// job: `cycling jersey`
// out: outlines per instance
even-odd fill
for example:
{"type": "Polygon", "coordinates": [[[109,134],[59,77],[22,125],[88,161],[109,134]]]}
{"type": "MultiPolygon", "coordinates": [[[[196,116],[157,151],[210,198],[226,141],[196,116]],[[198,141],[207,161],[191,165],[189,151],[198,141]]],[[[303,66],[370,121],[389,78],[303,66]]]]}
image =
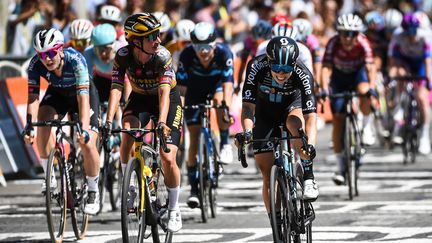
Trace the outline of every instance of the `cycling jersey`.
{"type": "Polygon", "coordinates": [[[156,53],[152,56],[150,60],[144,64],[142,64],[136,61],[133,55],[131,46],[128,45],[121,48],[117,51],[112,70],[112,87],[116,87],[123,89],[125,81],[125,75],[127,74],[129,78],[129,82],[131,83],[132,91],[136,93],[145,94],[157,95],[159,86],[169,86],[173,89],[176,85],[175,73],[173,69],[171,54],[169,52],[165,47],[160,46],[156,53]]]}
{"type": "Polygon", "coordinates": [[[310,51],[312,56],[312,60],[314,63],[319,62],[321,62],[322,59],[321,54],[321,47],[318,38],[314,35],[309,35],[307,38],[305,43],[303,43],[307,46],[310,51]]]}
{"type": "MultiPolygon", "coordinates": [[[[298,46],[299,50],[299,55],[297,61],[297,62],[301,62],[306,65],[306,66],[309,70],[313,70],[312,62],[312,58],[311,51],[303,44],[299,42],[296,42],[298,46]]],[[[256,54],[256,56],[258,56],[266,53],[266,48],[270,40],[267,40],[259,45],[256,54]]]]}
{"type": "MultiPolygon", "coordinates": [[[[113,61],[111,61],[107,63],[101,61],[97,54],[95,49],[93,45],[85,49],[83,54],[86,60],[88,69],[88,73],[92,76],[102,76],[100,77],[111,79],[113,63],[113,61]]],[[[113,43],[113,47],[114,51],[117,51],[122,45],[122,43],[116,41],[113,43]]]]}
{"type": "Polygon", "coordinates": [[[323,64],[329,64],[332,68],[344,73],[352,73],[357,71],[363,66],[367,63],[374,63],[373,52],[369,42],[366,37],[366,36],[360,33],[356,38],[356,42],[353,47],[349,50],[345,50],[342,46],[339,35],[332,37],[327,44],[323,59],[323,64]]]}
{"type": "MultiPolygon", "coordinates": [[[[277,83],[272,76],[269,63],[266,55],[261,55],[254,58],[248,63],[245,82],[242,95],[243,102],[256,104],[255,110],[253,134],[253,138],[261,139],[280,135],[279,126],[285,122],[288,114],[295,109],[302,109],[304,114],[316,113],[316,101],[313,93],[314,87],[314,82],[312,74],[308,68],[302,63],[298,62],[295,67],[291,77],[287,81],[282,84],[277,83]]],[[[255,154],[268,152],[272,152],[272,144],[265,142],[263,143],[254,143],[253,147],[255,154]]]]}
{"type": "Polygon", "coordinates": [[[73,96],[85,94],[89,94],[90,110],[90,127],[93,131],[98,132],[99,122],[98,118],[99,116],[99,104],[94,86],[89,80],[89,75],[87,71],[87,65],[85,60],[81,53],[72,48],[64,48],[64,64],[62,70],[62,76],[58,77],[54,72],[49,72],[37,56],[35,56],[31,59],[28,71],[28,90],[29,94],[39,94],[40,86],[40,77],[44,77],[48,81],[49,85],[47,90],[39,106],[50,106],[54,108],[57,114],[64,116],[67,112],[78,113],[78,100],[73,96]]]}
{"type": "Polygon", "coordinates": [[[60,77],[56,76],[53,72],[49,72],[36,54],[31,60],[28,69],[28,90],[29,94],[39,94],[40,86],[40,77],[44,77],[48,82],[50,86],[65,90],[70,96],[74,96],[77,94],[89,94],[89,76],[86,62],[81,53],[72,48],[64,48],[64,64],[62,70],[62,76],[60,77]]]}
{"type": "MultiPolygon", "coordinates": [[[[213,95],[217,92],[222,92],[222,83],[229,82],[233,83],[233,55],[227,46],[221,43],[217,43],[214,52],[214,56],[207,68],[202,65],[197,57],[192,45],[188,45],[182,52],[180,55],[179,65],[177,73],[177,77],[179,85],[187,86],[187,91],[185,97],[185,104],[188,105],[205,103],[208,95],[213,95]]],[[[189,120],[193,115],[194,111],[190,110],[184,112],[188,124],[199,122],[198,119],[189,120]]]]}
{"type": "Polygon", "coordinates": [[[418,28],[417,32],[415,44],[410,43],[408,36],[403,32],[394,33],[391,40],[388,54],[390,57],[407,60],[408,61],[425,61],[423,60],[431,56],[431,47],[432,43],[428,37],[429,37],[428,33],[422,29],[418,28]]]}

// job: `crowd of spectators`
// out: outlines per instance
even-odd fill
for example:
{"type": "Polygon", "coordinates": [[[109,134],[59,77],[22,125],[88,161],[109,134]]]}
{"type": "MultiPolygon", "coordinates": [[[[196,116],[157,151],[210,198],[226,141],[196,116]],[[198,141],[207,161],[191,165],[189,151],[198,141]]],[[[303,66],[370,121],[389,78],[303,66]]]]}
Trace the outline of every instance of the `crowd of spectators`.
{"type": "Polygon", "coordinates": [[[383,11],[388,8],[395,8],[403,12],[421,9],[431,15],[432,1],[420,0],[326,0],[212,0],[92,0],[85,1],[81,0],[9,0],[8,11],[9,12],[6,31],[6,53],[15,56],[29,56],[34,53],[31,44],[32,37],[39,29],[53,27],[61,30],[65,37],[65,41],[69,41],[69,28],[72,21],[77,18],[86,18],[95,23],[98,17],[98,10],[104,5],[112,5],[120,9],[123,21],[130,14],[145,11],[149,12],[162,11],[168,15],[173,25],[182,19],[187,18],[196,22],[205,21],[215,24],[218,29],[218,33],[222,40],[230,44],[234,52],[240,50],[244,39],[253,25],[260,19],[270,20],[277,15],[286,15],[292,19],[298,17],[307,18],[313,23],[315,35],[319,37],[321,45],[324,47],[328,39],[335,34],[334,23],[338,15],[349,12],[356,12],[362,17],[369,11],[374,10],[383,11]]]}

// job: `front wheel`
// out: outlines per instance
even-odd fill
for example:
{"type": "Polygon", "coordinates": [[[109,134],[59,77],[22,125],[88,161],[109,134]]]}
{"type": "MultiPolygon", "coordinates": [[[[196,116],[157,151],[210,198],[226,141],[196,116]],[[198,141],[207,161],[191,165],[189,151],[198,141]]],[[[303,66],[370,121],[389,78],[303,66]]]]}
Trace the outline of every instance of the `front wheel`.
{"type": "Polygon", "coordinates": [[[199,162],[198,160],[199,174],[199,197],[201,212],[201,216],[203,223],[206,223],[208,219],[208,212],[209,208],[208,197],[208,193],[209,187],[207,177],[208,179],[207,172],[208,172],[206,168],[207,167],[209,162],[208,159],[208,154],[205,134],[201,133],[200,135],[198,152],[198,156],[199,162]]]}
{"type": "Polygon", "coordinates": [[[66,181],[66,177],[62,161],[62,158],[60,153],[57,149],[53,149],[50,153],[48,160],[48,164],[46,174],[46,191],[45,195],[46,203],[46,210],[48,226],[50,237],[53,242],[62,242],[63,238],[63,234],[65,230],[66,224],[67,193],[66,181]]]}
{"type": "Polygon", "coordinates": [[[128,163],[125,173],[124,178],[122,191],[121,204],[121,222],[122,236],[123,242],[143,242],[146,227],[145,216],[145,210],[144,203],[139,199],[146,198],[142,196],[141,183],[141,173],[140,162],[137,158],[132,158],[128,163]]]}
{"type": "Polygon", "coordinates": [[[108,164],[107,177],[107,189],[109,193],[110,203],[113,211],[117,210],[120,204],[121,192],[123,177],[121,169],[121,163],[119,158],[115,158],[112,156],[110,156],[110,163],[108,164]]]}
{"type": "Polygon", "coordinates": [[[289,207],[289,192],[287,187],[286,178],[284,174],[285,173],[283,169],[275,165],[273,165],[271,169],[270,180],[270,189],[269,193],[270,201],[270,218],[272,229],[274,242],[292,242],[290,237],[291,233],[290,219],[291,211],[289,207]]]}

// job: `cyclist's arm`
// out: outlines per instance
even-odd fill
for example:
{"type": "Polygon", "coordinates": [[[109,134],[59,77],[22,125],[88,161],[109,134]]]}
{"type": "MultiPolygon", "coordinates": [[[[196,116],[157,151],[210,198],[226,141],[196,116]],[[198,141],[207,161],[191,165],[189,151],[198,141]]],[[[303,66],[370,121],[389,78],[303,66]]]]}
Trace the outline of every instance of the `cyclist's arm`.
{"type": "Polygon", "coordinates": [[[85,130],[89,130],[90,122],[90,98],[89,94],[79,94],[77,97],[79,109],[79,116],[81,120],[82,124],[82,128],[85,130]]]}
{"type": "Polygon", "coordinates": [[[377,72],[375,63],[366,63],[365,65],[367,72],[370,88],[373,88],[373,90],[376,86],[376,78],[377,72]]]}
{"type": "Polygon", "coordinates": [[[70,58],[73,64],[73,69],[76,81],[77,97],[79,112],[79,116],[84,130],[88,130],[90,126],[90,98],[89,94],[90,86],[90,77],[88,71],[87,64],[84,57],[80,54],[76,56],[70,58]]]}
{"type": "Polygon", "coordinates": [[[28,91],[27,110],[27,114],[31,115],[32,117],[32,121],[37,121],[37,116],[40,100],[39,101],[40,83],[40,75],[38,71],[37,70],[37,63],[38,59],[35,55],[31,61],[28,68],[27,73],[28,71],[28,91]]]}
{"type": "Polygon", "coordinates": [[[252,103],[247,102],[243,102],[242,105],[242,111],[241,115],[242,125],[244,131],[248,130],[252,131],[256,105],[252,103]]]}
{"type": "Polygon", "coordinates": [[[38,121],[37,120],[37,115],[40,101],[39,100],[39,94],[29,94],[28,97],[27,109],[27,113],[29,116],[30,114],[32,118],[32,122],[38,121]]]}
{"type": "Polygon", "coordinates": [[[332,72],[332,68],[330,64],[326,63],[324,63],[321,70],[321,74],[320,85],[322,90],[328,90],[329,88],[330,76],[331,78],[332,72]]]}
{"type": "Polygon", "coordinates": [[[170,100],[170,96],[169,98],[171,87],[167,85],[163,85],[161,86],[160,86],[158,91],[159,97],[159,116],[158,123],[161,122],[166,123],[169,108],[170,100]]]}
{"type": "Polygon", "coordinates": [[[112,81],[110,95],[108,105],[106,122],[112,122],[115,114],[118,109],[119,102],[122,96],[125,84],[125,78],[126,68],[122,66],[123,57],[127,56],[128,52],[127,51],[127,47],[122,47],[124,48],[120,48],[115,57],[112,72],[112,81]]]}
{"type": "Polygon", "coordinates": [[[223,98],[228,106],[232,105],[231,104],[231,100],[232,100],[234,78],[233,73],[234,75],[233,64],[234,60],[233,58],[233,54],[229,48],[225,46],[224,47],[225,52],[224,57],[224,62],[223,60],[224,65],[221,67],[223,72],[222,73],[222,82],[223,94],[223,98]]]}
{"type": "Polygon", "coordinates": [[[425,60],[425,69],[426,77],[428,78],[428,82],[431,82],[432,74],[432,57],[427,57],[425,60]]]}
{"type": "Polygon", "coordinates": [[[317,113],[310,113],[308,114],[304,114],[305,124],[305,131],[308,137],[308,144],[316,145],[317,127],[316,121],[317,119],[317,113]]]}
{"type": "Polygon", "coordinates": [[[183,107],[185,104],[185,95],[187,91],[187,86],[183,85],[178,85],[178,87],[181,99],[182,105],[183,107]]]}
{"type": "Polygon", "coordinates": [[[162,63],[160,73],[163,73],[159,79],[159,87],[158,91],[159,99],[159,114],[158,123],[161,122],[166,123],[170,104],[170,95],[171,89],[176,86],[176,78],[172,62],[172,57],[168,50],[164,49],[159,50],[159,56],[162,63]]]}

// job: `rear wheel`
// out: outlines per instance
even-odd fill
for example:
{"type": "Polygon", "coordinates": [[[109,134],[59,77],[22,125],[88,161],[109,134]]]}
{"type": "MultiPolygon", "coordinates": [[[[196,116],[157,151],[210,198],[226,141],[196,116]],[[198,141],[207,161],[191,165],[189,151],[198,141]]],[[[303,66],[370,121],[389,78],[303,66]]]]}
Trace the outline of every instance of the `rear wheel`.
{"type": "Polygon", "coordinates": [[[273,165],[271,169],[270,180],[270,191],[269,195],[270,199],[270,211],[271,223],[273,235],[274,242],[291,242],[291,234],[290,217],[291,211],[289,207],[289,199],[288,197],[289,193],[286,182],[283,169],[275,165],[273,165]]]}
{"type": "MultiPolygon", "coordinates": [[[[88,224],[88,214],[84,213],[83,209],[85,205],[86,201],[85,197],[87,184],[85,171],[83,165],[83,159],[82,155],[78,149],[74,162],[72,173],[70,173],[72,192],[68,195],[73,195],[71,200],[74,200],[74,204],[71,209],[71,219],[74,232],[75,236],[79,240],[84,238],[87,230],[88,224]]],[[[68,160],[71,161],[71,159],[68,160]]]]}
{"type": "Polygon", "coordinates": [[[153,178],[153,186],[152,184],[153,189],[150,189],[150,196],[155,214],[156,214],[158,219],[158,223],[162,228],[164,232],[162,235],[158,231],[158,225],[156,225],[152,228],[153,242],[171,242],[173,234],[172,232],[168,232],[166,226],[160,220],[160,216],[165,213],[168,213],[168,205],[169,201],[168,190],[165,184],[165,179],[164,174],[160,165],[152,172],[154,173],[153,178]]]}
{"type": "Polygon", "coordinates": [[[355,158],[354,151],[354,139],[355,141],[354,128],[350,120],[349,116],[346,116],[345,121],[344,144],[344,149],[346,165],[345,172],[345,180],[348,185],[348,191],[349,199],[352,200],[355,193],[355,175],[354,177],[355,170],[355,166],[353,166],[354,156],[355,158]]]}
{"type": "Polygon", "coordinates": [[[119,208],[121,195],[121,192],[123,177],[121,169],[121,163],[119,158],[114,158],[110,155],[110,163],[108,164],[107,177],[107,189],[109,193],[110,203],[113,211],[115,211],[119,208]]]}
{"type": "Polygon", "coordinates": [[[45,196],[46,202],[48,229],[49,229],[50,237],[53,242],[62,242],[63,238],[63,234],[65,230],[66,224],[67,193],[66,184],[66,178],[63,166],[60,152],[56,149],[52,149],[50,153],[48,160],[48,164],[46,174],[46,192],[45,196]],[[54,184],[54,179],[51,184],[51,177],[55,178],[55,186],[54,184]]]}
{"type": "Polygon", "coordinates": [[[99,203],[100,205],[100,209],[98,213],[102,212],[105,199],[106,191],[107,171],[107,164],[108,164],[106,160],[109,155],[110,154],[106,152],[105,149],[101,148],[100,151],[100,160],[99,162],[104,166],[100,169],[99,178],[99,183],[98,183],[100,199],[99,203]]]}
{"type": "Polygon", "coordinates": [[[141,181],[141,175],[140,162],[137,158],[132,158],[128,163],[125,173],[124,178],[122,191],[121,206],[121,222],[122,236],[123,242],[143,242],[146,227],[145,216],[145,206],[144,210],[140,210],[142,202],[140,200],[142,198],[141,181]]]}
{"type": "Polygon", "coordinates": [[[303,180],[303,168],[301,163],[295,163],[295,169],[294,171],[296,187],[296,198],[292,198],[291,201],[293,202],[294,208],[293,213],[294,211],[293,218],[291,228],[295,228],[296,230],[295,234],[293,235],[293,239],[295,243],[299,243],[303,242],[310,243],[312,242],[312,221],[315,217],[308,217],[309,211],[311,206],[309,202],[305,202],[303,199],[303,187],[304,189],[303,180]]]}
{"type": "Polygon", "coordinates": [[[209,164],[208,169],[208,173],[212,173],[211,177],[208,179],[209,183],[209,203],[210,207],[211,215],[212,218],[216,218],[217,212],[217,190],[219,175],[219,165],[217,161],[216,154],[216,150],[214,143],[213,144],[213,150],[211,154],[208,154],[208,158],[209,164]]]}

